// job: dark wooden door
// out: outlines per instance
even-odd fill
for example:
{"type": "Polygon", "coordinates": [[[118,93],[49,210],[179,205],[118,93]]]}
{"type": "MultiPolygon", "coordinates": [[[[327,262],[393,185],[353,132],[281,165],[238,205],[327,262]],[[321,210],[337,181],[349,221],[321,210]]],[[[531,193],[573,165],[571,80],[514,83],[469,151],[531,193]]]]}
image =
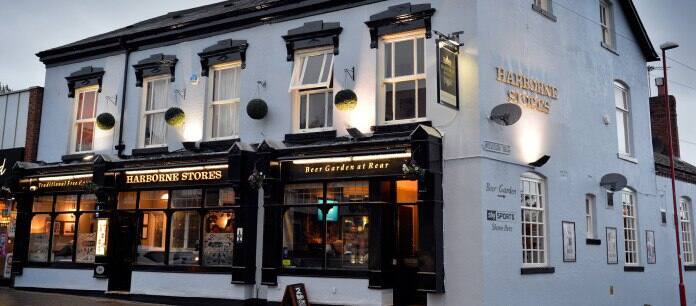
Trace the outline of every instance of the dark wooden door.
{"type": "Polygon", "coordinates": [[[135,237],[136,237],[138,220],[137,215],[133,212],[126,212],[120,211],[115,218],[115,223],[110,238],[113,243],[109,243],[113,248],[110,253],[111,255],[111,262],[108,289],[110,291],[130,291],[131,282],[132,266],[134,259],[135,237]]]}
{"type": "Polygon", "coordinates": [[[406,305],[426,305],[426,297],[424,293],[417,291],[417,274],[419,265],[418,256],[418,242],[419,236],[418,225],[417,206],[413,205],[398,205],[395,214],[395,232],[397,236],[395,250],[395,273],[394,304],[399,306],[406,305]]]}

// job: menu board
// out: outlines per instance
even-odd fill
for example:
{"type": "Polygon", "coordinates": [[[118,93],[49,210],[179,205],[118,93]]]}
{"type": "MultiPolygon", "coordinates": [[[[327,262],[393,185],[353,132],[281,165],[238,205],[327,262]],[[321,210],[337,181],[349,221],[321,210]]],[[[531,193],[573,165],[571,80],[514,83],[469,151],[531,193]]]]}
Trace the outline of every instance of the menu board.
{"type": "Polygon", "coordinates": [[[287,286],[280,306],[310,306],[305,286],[302,282],[297,284],[292,284],[287,286]]]}
{"type": "Polygon", "coordinates": [[[76,262],[94,262],[95,258],[96,243],[97,233],[80,233],[78,236],[77,245],[76,262]]]}
{"type": "Polygon", "coordinates": [[[232,265],[234,238],[234,233],[205,233],[204,239],[205,265],[232,265]]]}

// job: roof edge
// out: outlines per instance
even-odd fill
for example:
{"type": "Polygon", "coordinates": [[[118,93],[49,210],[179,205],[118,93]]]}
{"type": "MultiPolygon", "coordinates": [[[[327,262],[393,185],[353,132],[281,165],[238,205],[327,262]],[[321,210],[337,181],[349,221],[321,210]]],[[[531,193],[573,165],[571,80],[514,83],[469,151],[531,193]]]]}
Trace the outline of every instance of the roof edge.
{"type": "Polygon", "coordinates": [[[629,23],[629,25],[635,37],[637,38],[639,46],[645,58],[646,62],[651,62],[661,60],[653,45],[646,30],[642,21],[632,0],[620,0],[619,2],[624,10],[629,23]]]}

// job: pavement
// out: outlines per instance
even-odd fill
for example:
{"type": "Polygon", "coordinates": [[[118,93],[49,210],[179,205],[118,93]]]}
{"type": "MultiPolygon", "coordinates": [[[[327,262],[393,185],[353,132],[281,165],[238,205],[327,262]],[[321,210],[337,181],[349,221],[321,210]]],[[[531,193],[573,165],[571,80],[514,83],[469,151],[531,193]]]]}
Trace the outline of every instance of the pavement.
{"type": "Polygon", "coordinates": [[[80,306],[84,305],[105,306],[133,305],[150,306],[160,304],[153,304],[113,299],[98,297],[83,296],[75,295],[18,290],[5,287],[0,287],[0,306],[44,306],[48,305],[55,306],[80,306]]]}

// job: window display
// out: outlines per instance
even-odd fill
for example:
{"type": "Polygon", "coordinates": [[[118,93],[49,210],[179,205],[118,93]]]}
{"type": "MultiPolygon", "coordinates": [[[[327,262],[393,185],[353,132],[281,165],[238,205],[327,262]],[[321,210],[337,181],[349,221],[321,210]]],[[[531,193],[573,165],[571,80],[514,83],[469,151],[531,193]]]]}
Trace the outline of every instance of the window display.
{"type": "Polygon", "coordinates": [[[172,225],[170,242],[169,265],[186,265],[197,264],[199,260],[200,238],[200,217],[197,211],[177,211],[172,216],[172,225]]]}
{"type": "Polygon", "coordinates": [[[234,244],[235,222],[235,215],[233,211],[221,211],[217,212],[211,212],[206,215],[205,222],[203,251],[204,265],[217,266],[227,266],[232,265],[233,249],[234,244]]]}
{"type": "Polygon", "coordinates": [[[33,262],[45,262],[48,260],[49,242],[49,236],[51,225],[51,218],[49,214],[39,214],[32,217],[28,253],[28,261],[33,262]]]}

